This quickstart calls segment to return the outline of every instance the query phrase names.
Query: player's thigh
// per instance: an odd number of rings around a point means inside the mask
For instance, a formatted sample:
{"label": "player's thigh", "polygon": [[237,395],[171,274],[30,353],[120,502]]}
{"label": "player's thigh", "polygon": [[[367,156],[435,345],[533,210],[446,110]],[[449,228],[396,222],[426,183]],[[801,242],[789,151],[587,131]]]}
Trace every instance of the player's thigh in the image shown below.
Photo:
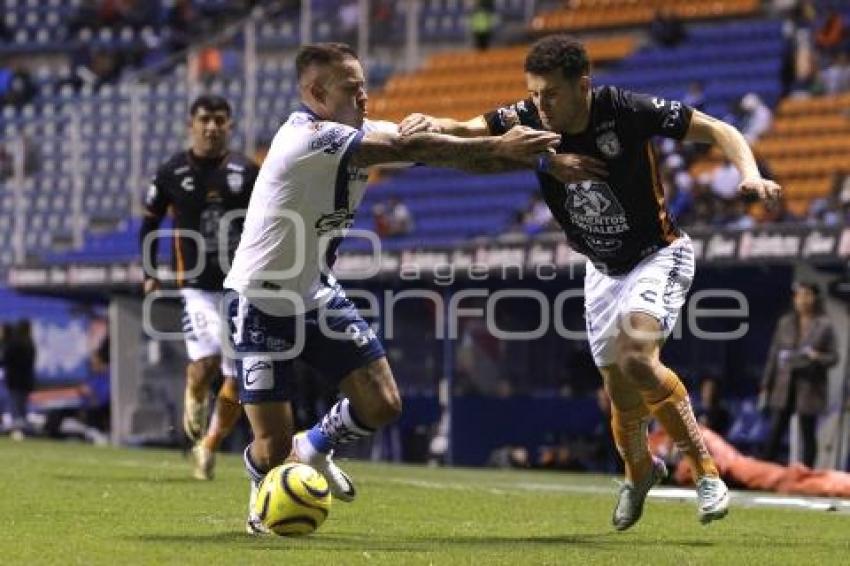
{"label": "player's thigh", "polygon": [[624,291],[618,306],[620,317],[618,323],[620,327],[619,335],[626,335],[620,339],[620,344],[626,346],[638,344],[650,349],[653,343],[661,344],[674,329],[692,283],[695,271],[694,254],[690,238],[683,237],[644,260],[630,272],[626,279]]}
{"label": "player's thigh", "polygon": [[620,295],[623,289],[623,278],[612,277],[598,271],[591,263],[587,261],[584,283],[584,302],[586,330],[590,348],[595,364],[601,368],[615,363],[615,341],[618,331],[618,320],[619,312],[617,306],[620,302]]}
{"label": "player's thigh", "polygon": [[376,392],[395,391],[395,383],[385,357],[385,350],[373,330],[360,315],[352,303],[345,297],[335,297],[323,308],[309,314],[306,318],[306,340],[301,359],[322,373],[324,377],[342,388],[343,382],[350,382],[352,377],[357,381],[372,385]]}
{"label": "player's thigh", "polygon": [[288,402],[292,399],[293,375],[293,359],[297,352],[287,350],[288,345],[292,343],[292,329],[295,317],[276,317],[263,312],[251,305],[244,296],[236,296],[230,306],[232,330],[230,344],[234,356],[236,380],[239,386],[239,399],[244,405],[253,404]]}
{"label": "player's thigh", "polygon": [[620,370],[621,369],[616,364],[598,368],[602,375],[605,389],[608,394],[614,408],[620,411],[628,411],[637,408],[643,403],[643,399],[639,391],[632,380]]}
{"label": "player's thigh", "polygon": [[222,351],[221,343],[224,329],[220,308],[221,293],[188,288],[180,290],[183,302],[182,328],[189,358],[193,362],[208,358],[212,356],[219,356],[219,365]]}

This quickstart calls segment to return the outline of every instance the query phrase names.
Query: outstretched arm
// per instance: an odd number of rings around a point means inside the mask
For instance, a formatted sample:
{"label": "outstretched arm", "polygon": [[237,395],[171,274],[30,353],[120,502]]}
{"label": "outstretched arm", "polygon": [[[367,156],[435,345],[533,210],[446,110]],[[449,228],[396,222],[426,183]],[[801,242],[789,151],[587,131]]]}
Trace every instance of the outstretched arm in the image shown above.
{"label": "outstretched arm", "polygon": [[462,137],[478,137],[490,135],[489,129],[483,115],[478,116],[467,121],[460,121],[449,118],[439,118],[419,113],[415,113],[406,117],[399,125],[399,130],[402,135],[409,135],[420,132],[440,133]]}
{"label": "outstretched arm", "polygon": [[772,180],[763,179],[758,169],[754,155],[742,134],[734,127],[722,121],[695,110],[684,140],[716,145],[727,158],[734,164],[741,174],[742,180],[739,187],[740,192],[754,193],[763,199],[779,198],[782,188]]}
{"label": "outstretched arm", "polygon": [[424,132],[408,135],[379,132],[367,133],[352,154],[350,164],[360,167],[395,162],[417,162],[432,165],[452,167],[472,172],[494,172],[535,168],[541,155],[560,142],[560,136],[552,133],[521,127],[512,130],[501,136],[486,136],[474,138],[464,138],[436,133]]}

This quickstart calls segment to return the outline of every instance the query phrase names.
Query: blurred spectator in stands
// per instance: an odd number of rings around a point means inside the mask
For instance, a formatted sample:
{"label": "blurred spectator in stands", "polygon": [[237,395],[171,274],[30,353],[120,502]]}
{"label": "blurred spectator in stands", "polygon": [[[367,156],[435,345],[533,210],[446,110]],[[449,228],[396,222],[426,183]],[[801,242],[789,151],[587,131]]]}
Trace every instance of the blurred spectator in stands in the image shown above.
{"label": "blurred spectator in stands", "polygon": [[475,46],[478,50],[483,51],[489,48],[494,30],[496,25],[497,17],[493,9],[493,4],[492,0],[477,0],[475,8],[469,16],[469,24]]}
{"label": "blurred spectator in stands", "polygon": [[378,203],[372,206],[372,211],[375,233],[381,238],[386,238],[389,234],[389,218],[387,212],[386,205],[382,203]]}
{"label": "blurred spectator in stands", "polygon": [[28,70],[21,67],[13,68],[7,79],[6,86],[2,101],[6,105],[10,105],[20,107],[28,103],[37,93],[37,87]]}
{"label": "blurred spectator in stands", "polygon": [[842,224],[843,220],[840,210],[840,205],[835,197],[832,196],[828,197],[821,197],[812,199],[807,210],[806,223],[810,225],[838,226]]}
{"label": "blurred spectator in stands", "polygon": [[717,379],[710,377],[703,379],[700,385],[700,395],[699,402],[695,408],[695,412],[698,422],[716,432],[721,436],[725,436],[729,429],[731,422],[731,417],[730,413],[723,402],[720,393],[720,386]]}
{"label": "blurred spectator in stands", "polygon": [[827,370],[838,362],[833,324],[824,311],[820,287],[815,283],[797,280],[793,287],[793,309],[780,319],[775,330],[761,383],[760,404],[770,411],[770,430],[764,449],[763,458],[776,461],[792,414],[797,414],[801,434],[803,463],[813,468],[817,451],[816,425],[818,416],[826,408],[827,388]]}
{"label": "blurred spectator in stands", "polygon": [[841,47],[845,38],[845,25],[840,13],[835,10],[831,10],[828,14],[824,22],[815,35],[815,44],[822,54],[830,56],[836,54]]}
{"label": "blurred spectator in stands", "polygon": [[357,41],[360,16],[360,9],[358,0],[349,0],[337,9],[337,14],[339,25],[340,40],[351,45],[357,45]]}
{"label": "blurred spectator in stands", "polygon": [[650,25],[650,34],[655,43],[662,46],[671,48],[676,46],[687,38],[687,34],[683,22],[678,16],[673,8],[665,7],[657,11],[653,20]]}
{"label": "blurred spectator in stands", "polygon": [[684,168],[685,163],[683,158],[677,153],[673,153],[666,158],[662,167],[662,182],[669,211],[673,218],[677,222],[686,217],[690,213],[693,206],[693,179]]}
{"label": "blurred spectator in stands", "polygon": [[792,223],[796,223],[801,220],[798,216],[789,210],[787,206],[787,202],[783,195],[778,199],[762,203],[764,210],[761,220],[761,224]]}
{"label": "blurred spectator in stands", "polygon": [[711,189],[711,173],[705,172],[696,178],[693,183],[692,196],[693,204],[689,212],[679,219],[682,225],[705,228],[714,225],[718,216],[718,203],[719,199],[715,197]]}
{"label": "blurred spectator in stands", "polygon": [[388,229],[387,235],[391,237],[407,235],[411,233],[414,229],[414,219],[408,207],[397,197],[393,197],[389,199],[387,207]]}
{"label": "blurred spectator in stands", "polygon": [[682,102],[686,105],[698,110],[704,110],[706,99],[703,85],[701,81],[696,80],[690,82],[686,91],[682,98]]}
{"label": "blurred spectator in stands", "polygon": [[5,369],[5,376],[10,400],[12,419],[12,438],[16,440],[22,440],[29,429],[26,418],[28,401],[29,397],[35,386],[35,370],[36,350],[31,334],[31,325],[29,320],[22,320],[13,325],[4,325],[3,330],[4,334],[2,348],[2,364]]}
{"label": "blurred spectator in stands", "polygon": [[825,94],[832,95],[850,91],[850,55],[846,52],[841,52],[836,55],[831,62],[825,67],[821,73],[821,77]]}
{"label": "blurred spectator in stands", "polygon": [[522,212],[522,225],[524,233],[530,235],[534,235],[554,228],[555,226],[553,217],[551,211],[539,193],[534,193],[531,198],[530,202]]}
{"label": "blurred spectator in stands", "polygon": [[731,201],[737,199],[739,195],[738,187],[741,181],[741,177],[739,172],[733,163],[729,159],[724,159],[723,163],[712,171],[710,184],[711,192],[718,198],[724,201]]}
{"label": "blurred spectator in stands", "polygon": [[749,212],[749,206],[744,197],[740,196],[728,201],[723,204],[725,212],[724,227],[735,230],[748,230],[755,227],[757,223],[755,219]]}
{"label": "blurred spectator in stands", "polygon": [[752,145],[766,132],[771,128],[773,116],[772,112],[756,93],[749,93],[742,97],[738,105],[738,109],[735,120],[735,124],[748,142]]}
{"label": "blurred spectator in stands", "polygon": [[594,453],[595,469],[602,472],[618,474],[623,471],[623,463],[617,452],[616,444],[611,433],[611,421],[612,415],[610,398],[603,386],[596,390],[596,400],[601,416],[594,428],[592,435],[595,447]]}

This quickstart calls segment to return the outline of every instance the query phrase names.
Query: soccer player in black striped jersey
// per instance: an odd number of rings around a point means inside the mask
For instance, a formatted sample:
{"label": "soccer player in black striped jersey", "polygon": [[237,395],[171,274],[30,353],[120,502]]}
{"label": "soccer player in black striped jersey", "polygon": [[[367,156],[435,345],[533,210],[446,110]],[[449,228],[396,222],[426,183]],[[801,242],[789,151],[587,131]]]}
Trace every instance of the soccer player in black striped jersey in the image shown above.
{"label": "soccer player in black striped jersey", "polygon": [[[174,221],[173,242],[173,268],[184,306],[183,329],[190,362],[187,369],[183,425],[187,436],[194,442],[195,478],[212,479],[215,450],[241,416],[234,361],[222,356],[220,335],[227,329],[226,321],[221,320],[219,305],[223,292],[222,285],[225,275],[219,253],[221,245],[227,245],[226,253],[231,259],[239,240],[242,224],[241,218],[228,224],[228,234],[220,234],[220,220],[229,213],[246,209],[259,168],[249,157],[228,148],[232,124],[232,113],[229,103],[220,96],[205,95],[196,99],[190,107],[191,148],[175,154],[159,168],[145,198],[145,213],[140,234],[143,255],[150,238],[150,263],[156,267],[157,247],[154,233],[167,213],[171,213]],[[220,370],[223,378],[209,429],[209,389]],[[154,271],[147,271],[143,290],[148,294],[160,287]]]}
{"label": "soccer player in black striped jersey", "polygon": [[775,182],[761,178],[751,150],[737,129],[674,100],[634,93],[611,86],[591,87],[589,62],[584,45],[566,35],[545,36],[531,47],[524,64],[529,98],[464,122],[418,114],[408,116],[400,125],[403,136],[425,131],[467,136],[497,135],[519,125],[556,132],[563,136],[554,154],[539,155],[537,172],[544,197],[572,247],[587,256],[585,283],[586,323],[591,350],[612,401],[612,433],[626,466],[626,479],[620,491],[612,522],[617,530],[627,529],[639,520],[648,490],[667,473],[663,462],[650,455],[646,438],[646,424],[655,416],[686,455],[697,476],[698,516],[703,524],[727,515],[729,494],[703,441],[686,391],[677,375],[659,361],[660,347],[673,328],[694,276],[694,255],[689,238],[673,224],[665,205],[652,138],[656,136],[717,145],[741,172],[740,191],[774,199],[782,190]]}

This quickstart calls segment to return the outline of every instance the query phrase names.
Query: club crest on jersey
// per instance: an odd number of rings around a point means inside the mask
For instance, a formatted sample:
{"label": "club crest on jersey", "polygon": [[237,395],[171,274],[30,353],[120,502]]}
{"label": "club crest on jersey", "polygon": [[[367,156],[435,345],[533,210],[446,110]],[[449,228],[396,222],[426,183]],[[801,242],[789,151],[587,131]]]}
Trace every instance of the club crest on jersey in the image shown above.
{"label": "club crest on jersey", "polygon": [[226,179],[228,186],[233,193],[239,193],[242,191],[243,179],[243,174],[236,172],[232,172],[227,174]]}
{"label": "club crest on jersey", "polygon": [[507,130],[512,128],[520,123],[519,115],[516,109],[512,107],[506,107],[498,110],[498,114],[503,127]]}
{"label": "club crest on jersey", "polygon": [[619,156],[622,148],[618,137],[615,132],[611,131],[604,133],[597,137],[596,142],[598,148],[606,157],[613,158]]}
{"label": "club crest on jersey", "polygon": [[354,215],[347,208],[339,208],[333,212],[323,215],[316,221],[315,226],[318,235],[320,236],[333,231],[342,230],[346,230],[352,226]]}

